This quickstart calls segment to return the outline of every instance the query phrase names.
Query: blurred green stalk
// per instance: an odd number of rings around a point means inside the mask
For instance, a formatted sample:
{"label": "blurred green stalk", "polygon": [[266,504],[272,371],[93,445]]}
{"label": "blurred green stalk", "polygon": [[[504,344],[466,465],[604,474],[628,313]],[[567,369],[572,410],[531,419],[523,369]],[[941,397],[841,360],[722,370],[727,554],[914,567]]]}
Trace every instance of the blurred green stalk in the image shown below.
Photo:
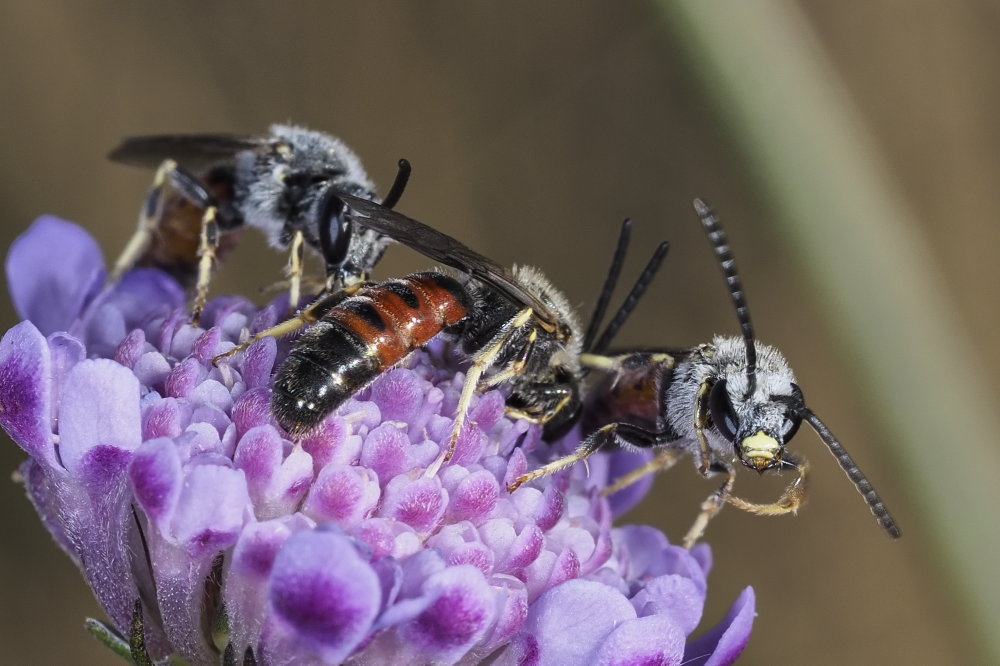
{"label": "blurred green stalk", "polygon": [[938,278],[927,245],[851,101],[798,6],[789,2],[726,2],[715,0],[660,0],[655,4],[674,40],[684,49],[700,82],[773,207],[775,221],[801,256],[828,307],[828,315],[857,373],[856,384],[892,436],[893,461],[904,475],[909,501],[921,503],[911,514],[923,516],[920,538],[933,542],[947,589],[953,589],[965,611],[969,637],[996,663],[1000,663],[1000,577],[995,573],[1000,552],[1000,532],[990,517],[1000,504],[997,406],[987,401],[991,393],[974,361],[976,344],[956,323],[960,320]]}

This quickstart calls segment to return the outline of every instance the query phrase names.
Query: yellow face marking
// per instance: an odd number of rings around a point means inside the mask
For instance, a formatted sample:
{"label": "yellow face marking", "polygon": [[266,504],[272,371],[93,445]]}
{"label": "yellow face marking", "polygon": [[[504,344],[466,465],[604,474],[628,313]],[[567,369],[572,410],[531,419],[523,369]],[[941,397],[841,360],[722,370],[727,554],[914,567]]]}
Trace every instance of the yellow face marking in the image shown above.
{"label": "yellow face marking", "polygon": [[743,460],[749,460],[756,469],[761,470],[777,459],[781,448],[779,442],[774,438],[761,431],[757,431],[756,433],[743,439],[740,444]]}

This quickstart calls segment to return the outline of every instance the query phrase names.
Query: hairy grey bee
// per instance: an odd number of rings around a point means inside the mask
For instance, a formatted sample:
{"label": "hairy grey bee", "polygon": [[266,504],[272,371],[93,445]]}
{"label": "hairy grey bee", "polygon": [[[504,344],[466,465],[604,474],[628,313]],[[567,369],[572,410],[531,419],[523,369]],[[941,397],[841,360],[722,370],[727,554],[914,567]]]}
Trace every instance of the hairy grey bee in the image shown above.
{"label": "hairy grey bee", "polygon": [[[589,392],[585,421],[602,424],[573,453],[525,474],[511,484],[511,491],[526,482],[559,471],[610,444],[660,449],[652,461],[630,473],[605,490],[608,495],[649,473],[671,467],[682,455],[691,454],[701,475],[725,474],[724,484],[703,503],[701,512],[683,542],[690,548],[702,535],[710,519],[727,503],[760,516],[794,513],[804,500],[809,466],[805,458],[786,449],[803,420],[815,430],[862,495],[882,528],[894,539],[901,535],[897,524],[864,474],[820,418],[806,404],[791,368],[779,350],[755,340],[742,285],[728,242],[717,217],[703,201],[695,200],[695,208],[723,270],[743,335],[736,337],[715,337],[712,342],[688,349],[648,350],[603,355],[615,328],[580,358],[585,367],[603,372],[605,379]],[[796,472],[796,477],[774,503],[754,504],[732,494],[737,463],[761,473],[772,470]]]}
{"label": "hairy grey bee", "polygon": [[[232,233],[245,227],[257,228],[274,248],[289,251],[290,300],[294,308],[299,298],[304,246],[318,250],[326,264],[327,290],[363,280],[381,257],[390,239],[370,229],[352,230],[344,219],[323,217],[322,204],[330,191],[374,200],[376,192],[357,155],[337,137],[298,126],[274,124],[263,137],[222,134],[149,135],[126,138],[108,157],[121,163],[158,169],[140,214],[139,227],[113,268],[112,281],[133,265],[152,265],[167,270],[186,283],[196,283],[195,319],[204,305],[213,262],[232,244]],[[410,174],[409,164],[401,159],[395,183],[382,203],[390,208],[399,200]]]}

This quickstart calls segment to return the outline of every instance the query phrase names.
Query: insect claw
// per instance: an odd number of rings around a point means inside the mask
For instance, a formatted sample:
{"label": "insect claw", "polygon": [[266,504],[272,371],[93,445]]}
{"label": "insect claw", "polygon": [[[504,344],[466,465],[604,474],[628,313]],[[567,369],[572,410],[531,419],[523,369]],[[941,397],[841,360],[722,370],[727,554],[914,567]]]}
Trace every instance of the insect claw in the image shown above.
{"label": "insect claw", "polygon": [[512,493],[517,490],[520,486],[528,480],[528,475],[521,475],[511,483],[506,486],[508,492]]}

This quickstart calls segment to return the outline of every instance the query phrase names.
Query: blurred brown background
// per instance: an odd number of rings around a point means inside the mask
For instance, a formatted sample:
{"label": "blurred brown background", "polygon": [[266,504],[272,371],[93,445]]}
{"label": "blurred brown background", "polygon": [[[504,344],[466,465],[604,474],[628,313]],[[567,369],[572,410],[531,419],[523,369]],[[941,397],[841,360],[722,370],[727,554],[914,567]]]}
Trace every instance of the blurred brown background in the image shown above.
{"label": "blurred brown background", "polygon": [[[585,1],[481,3],[208,3],[8,2],[0,4],[0,246],[5,247],[41,212],[79,221],[98,236],[110,260],[130,233],[151,174],[107,163],[103,156],[123,135],[175,131],[261,132],[273,121],[291,121],[339,135],[357,150],[384,193],[400,156],[411,159],[415,173],[400,209],[462,239],[502,262],[536,263],[588,313],[623,217],[636,220],[630,276],[660,238],[674,243],[665,268],[619,341],[624,344],[689,345],[737,329],[722,281],[690,206],[693,196],[705,196],[722,212],[741,268],[759,335],[786,352],[812,405],[846,444],[897,515],[906,536],[893,543],[882,534],[842,473],[812,434],[800,434],[793,446],[812,460],[815,477],[809,505],[795,518],[762,519],[727,508],[708,530],[715,557],[704,626],[716,623],[743,585],[756,587],[758,618],[743,664],[973,663],[982,658],[966,614],[947,583],[916,500],[920,492],[895,473],[902,446],[889,446],[877,418],[882,407],[858,390],[859,374],[835,339],[829,314],[811,289],[803,264],[770,220],[772,213],[690,67],[690,62],[650,4]],[[997,213],[1000,208],[1000,69],[1000,4],[970,0],[948,3],[883,0],[873,3],[787,3],[803,11],[864,119],[933,254],[928,270],[940,271],[974,348],[927,352],[971,355],[987,370],[989,404],[995,404],[1000,348],[995,344]],[[0,640],[7,663],[116,663],[83,632],[82,618],[99,612],[74,567],[52,544],[17,485],[0,483],[9,531],[0,554]],[[628,521],[656,523],[677,541],[711,488],[685,463],[658,479],[655,490]],[[255,291],[282,261],[248,233],[246,244],[220,272],[213,291]],[[428,266],[426,259],[394,248],[379,270],[383,277]],[[781,485],[742,472],[736,489],[755,500],[770,499]],[[0,470],[13,470],[23,453],[8,441],[0,450]],[[991,507],[968,507],[994,532]],[[17,318],[3,298],[0,323],[6,330]]]}

